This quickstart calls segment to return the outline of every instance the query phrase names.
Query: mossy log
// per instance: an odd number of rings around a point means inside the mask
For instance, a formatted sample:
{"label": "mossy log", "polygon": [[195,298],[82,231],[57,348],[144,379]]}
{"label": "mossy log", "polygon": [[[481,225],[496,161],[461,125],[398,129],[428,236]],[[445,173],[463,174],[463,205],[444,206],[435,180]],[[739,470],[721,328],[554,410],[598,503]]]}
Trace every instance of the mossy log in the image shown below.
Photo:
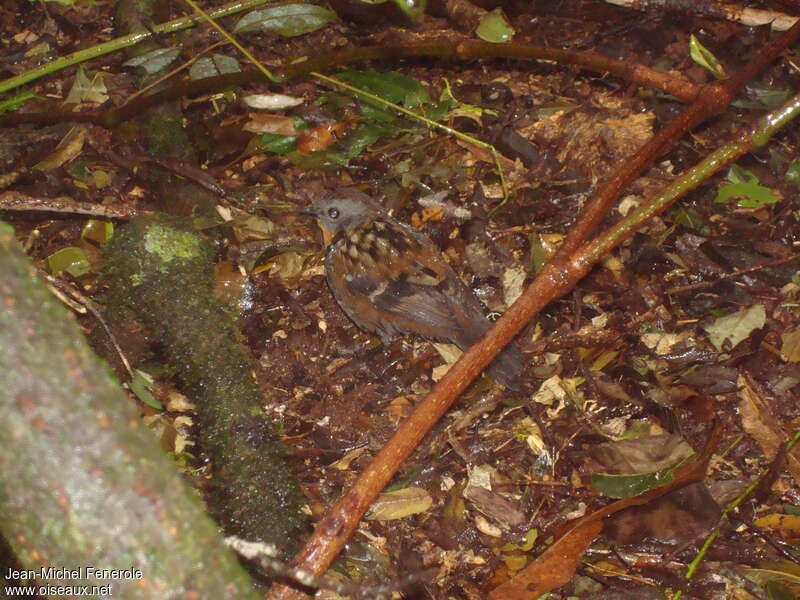
{"label": "mossy log", "polygon": [[191,229],[191,219],[164,217],[135,219],[114,235],[107,254],[109,276],[108,315],[114,315],[130,309],[160,343],[172,369],[197,407],[199,445],[205,456],[211,460],[213,474],[208,501],[212,514],[229,533],[251,540],[273,543],[287,556],[294,547],[303,527],[300,509],[303,499],[284,461],[284,449],[262,412],[262,397],[254,378],[256,365],[241,343],[233,317],[212,294],[213,251],[202,235]]}
{"label": "mossy log", "polygon": [[[32,585],[77,586],[70,591],[52,591],[52,597],[85,596],[78,586],[109,585],[105,597],[157,600],[169,598],[256,598],[250,579],[225,546],[195,491],[186,485],[161,449],[155,436],[144,428],[130,399],[123,393],[109,368],[92,353],[72,316],[37,278],[35,269],[14,240],[12,228],[0,222],[0,411],[0,529],[26,571],[11,579],[28,579]],[[101,573],[102,568],[120,572]]]}

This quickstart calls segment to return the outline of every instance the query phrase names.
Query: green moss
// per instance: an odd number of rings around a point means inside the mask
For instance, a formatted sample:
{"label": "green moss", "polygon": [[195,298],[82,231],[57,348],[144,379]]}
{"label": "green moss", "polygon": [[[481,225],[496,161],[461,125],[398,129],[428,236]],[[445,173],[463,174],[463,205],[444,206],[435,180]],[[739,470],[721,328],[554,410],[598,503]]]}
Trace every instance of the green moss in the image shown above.
{"label": "green moss", "polygon": [[144,250],[149,253],[158,255],[163,262],[168,263],[175,259],[191,259],[200,255],[200,241],[195,234],[178,230],[155,224],[145,231]]}
{"label": "green moss", "polygon": [[189,159],[191,155],[191,144],[183,129],[182,124],[183,117],[179,111],[169,111],[162,109],[161,111],[153,110],[145,125],[145,134],[148,154],[155,156],[167,156],[185,160]]}
{"label": "green moss", "polygon": [[257,366],[240,343],[234,320],[212,293],[213,250],[200,234],[192,230],[188,218],[137,218],[116,234],[109,245],[108,270],[110,276],[109,315],[125,308],[131,308],[163,346],[171,367],[196,402],[201,446],[214,465],[213,491],[208,504],[229,533],[273,543],[288,552],[304,523],[298,513],[303,499],[283,459],[285,451],[261,411],[261,396],[252,375]]}

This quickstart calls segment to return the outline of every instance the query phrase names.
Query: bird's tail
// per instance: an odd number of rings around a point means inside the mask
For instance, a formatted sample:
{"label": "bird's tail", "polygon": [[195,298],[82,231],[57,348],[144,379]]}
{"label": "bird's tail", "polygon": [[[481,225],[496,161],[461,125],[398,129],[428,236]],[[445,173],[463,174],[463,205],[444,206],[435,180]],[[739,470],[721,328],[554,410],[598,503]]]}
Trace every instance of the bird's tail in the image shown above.
{"label": "bird's tail", "polygon": [[[524,363],[524,356],[518,346],[514,343],[510,343],[498,354],[492,363],[488,366],[488,370],[494,379],[506,387],[513,390],[519,390],[518,379],[523,369]],[[485,331],[471,332],[465,329],[455,342],[463,351],[479,340]],[[489,328],[487,323],[486,330]]]}
{"label": "bird's tail", "polygon": [[488,367],[489,372],[497,381],[511,390],[515,390],[519,389],[519,384],[518,379],[523,369],[524,357],[518,346],[512,343],[502,350],[501,352]]}

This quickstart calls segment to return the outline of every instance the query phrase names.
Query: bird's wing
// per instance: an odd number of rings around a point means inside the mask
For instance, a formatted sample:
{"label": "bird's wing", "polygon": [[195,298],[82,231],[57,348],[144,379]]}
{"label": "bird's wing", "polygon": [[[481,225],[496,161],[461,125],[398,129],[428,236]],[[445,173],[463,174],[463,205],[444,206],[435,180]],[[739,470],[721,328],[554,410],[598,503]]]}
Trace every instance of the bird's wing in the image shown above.
{"label": "bird's wing", "polygon": [[[380,328],[384,334],[403,333],[416,333],[429,338],[451,341],[461,345],[480,336],[488,326],[478,301],[464,285],[433,243],[396,223],[385,221],[374,221],[369,229],[349,233],[337,252],[347,264],[343,265],[346,276],[342,285],[344,293],[351,297],[366,297],[381,316]],[[360,259],[349,253],[352,246],[359,247]]]}

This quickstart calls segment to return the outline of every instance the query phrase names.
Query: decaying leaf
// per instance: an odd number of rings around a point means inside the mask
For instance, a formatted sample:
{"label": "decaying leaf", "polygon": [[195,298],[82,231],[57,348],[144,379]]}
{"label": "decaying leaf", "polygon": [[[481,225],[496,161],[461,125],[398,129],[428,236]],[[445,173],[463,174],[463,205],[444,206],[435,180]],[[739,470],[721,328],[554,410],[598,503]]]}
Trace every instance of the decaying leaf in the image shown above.
{"label": "decaying leaf", "polygon": [[711,324],[705,327],[711,342],[718,351],[729,350],[735,347],[755,330],[763,327],[766,321],[766,312],[763,305],[756,304],[748,308],[717,319]]}
{"label": "decaying leaf", "polygon": [[421,513],[429,509],[433,503],[433,499],[425,489],[417,487],[410,487],[381,494],[371,507],[366,519],[371,520],[397,520],[415,514]]}
{"label": "decaying leaf", "polygon": [[789,362],[800,362],[800,326],[791,331],[783,334],[781,337],[782,342],[781,353],[782,357]]}
{"label": "decaying leaf", "polygon": [[[780,420],[770,408],[770,404],[754,386],[750,377],[740,376],[737,382],[740,390],[739,410],[743,429],[756,440],[768,460],[774,458],[781,444],[788,438],[788,434],[783,428]],[[795,480],[800,482],[800,451],[796,447],[787,455],[787,469]]]}

